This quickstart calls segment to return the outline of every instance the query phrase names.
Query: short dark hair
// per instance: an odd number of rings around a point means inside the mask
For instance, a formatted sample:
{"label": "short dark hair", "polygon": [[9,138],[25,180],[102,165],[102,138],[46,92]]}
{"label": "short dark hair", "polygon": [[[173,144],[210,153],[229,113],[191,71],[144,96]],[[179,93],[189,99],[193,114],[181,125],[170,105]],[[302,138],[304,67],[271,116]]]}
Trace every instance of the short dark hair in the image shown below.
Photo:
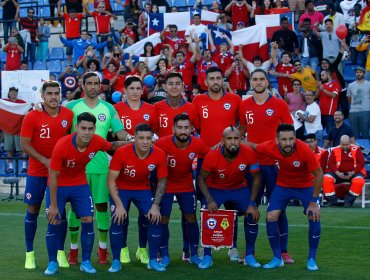
{"label": "short dark hair", "polygon": [[85,85],[87,80],[88,79],[92,77],[98,77],[99,81],[100,84],[100,79],[97,73],[93,72],[88,72],[84,74],[83,77],[83,85]]}
{"label": "short dark hair", "polygon": [[285,52],[282,52],[281,57],[282,59],[283,55],[288,55],[290,59],[291,57],[291,53],[287,51],[283,51]]}
{"label": "short dark hair", "polygon": [[189,115],[185,113],[180,113],[182,114],[179,114],[175,116],[173,121],[176,126],[177,124],[177,122],[180,121],[184,121],[188,120],[190,123],[190,120]]}
{"label": "short dark hair", "polygon": [[95,126],[96,122],[96,118],[92,113],[86,112],[82,112],[84,113],[79,114],[77,118],[77,124],[78,124],[82,121],[92,122]]}
{"label": "short dark hair", "polygon": [[292,82],[293,85],[295,82],[299,82],[301,86],[302,84],[302,82],[298,79],[293,79]]}
{"label": "short dark hair", "polygon": [[284,21],[288,21],[288,18],[285,16],[284,16],[280,19],[280,23],[282,23]]}
{"label": "short dark hair", "polygon": [[323,72],[325,72],[331,76],[332,75],[332,71],[329,69],[324,69],[322,70],[321,70],[320,74]]}
{"label": "short dark hair", "polygon": [[167,83],[167,81],[171,78],[177,77],[181,79],[182,82],[183,80],[183,78],[181,74],[177,72],[172,72],[167,75],[166,76],[165,82]]}
{"label": "short dark hair", "polygon": [[146,123],[142,123],[138,124],[135,128],[134,134],[137,135],[139,131],[140,132],[149,132],[153,133],[153,132],[150,126]]}
{"label": "short dark hair", "polygon": [[210,68],[206,70],[206,78],[210,72],[211,73],[217,72],[221,73],[222,76],[222,70],[218,67],[210,67]]}
{"label": "short dark hair", "polygon": [[47,87],[59,88],[59,92],[61,92],[61,89],[60,84],[56,81],[45,81],[42,86],[41,88],[41,92],[42,94],[45,93]]}
{"label": "short dark hair", "polygon": [[128,76],[125,81],[124,84],[124,88],[128,88],[133,82],[140,82],[141,86],[143,86],[143,83],[139,76],[131,75],[132,76]]}
{"label": "short dark hair", "polygon": [[304,139],[305,141],[309,139],[312,139],[317,140],[317,138],[315,134],[314,133],[311,133],[306,135],[305,134]]}
{"label": "short dark hair", "polygon": [[18,92],[18,88],[17,88],[13,86],[9,88],[8,92],[13,91],[14,91]]}
{"label": "short dark hair", "polygon": [[331,22],[333,25],[333,20],[331,18],[327,18],[324,22],[326,25],[326,22]]}
{"label": "short dark hair", "polygon": [[311,3],[315,4],[314,3],[314,1],[312,0],[307,0],[305,3],[305,7],[306,7]]}
{"label": "short dark hair", "polygon": [[332,3],[330,2],[326,4],[326,8],[329,9],[335,10],[335,5]]}
{"label": "short dark hair", "polygon": [[290,131],[294,133],[295,135],[295,130],[293,125],[284,123],[283,123],[279,125],[277,129],[277,135],[281,132],[290,132]]}
{"label": "short dark hair", "polygon": [[263,73],[266,78],[268,78],[266,71],[265,71],[262,69],[259,68],[255,69],[255,70],[251,72],[250,77],[251,79],[255,73]]}
{"label": "short dark hair", "polygon": [[89,69],[92,63],[95,63],[97,69],[96,70],[96,71],[100,71],[100,61],[96,59],[92,58],[94,59],[90,59],[87,63],[86,65],[88,69]]}
{"label": "short dark hair", "polygon": [[294,66],[297,62],[302,63],[301,60],[297,59],[295,60],[294,60],[293,64]]}
{"label": "short dark hair", "polygon": [[257,55],[252,58],[252,62],[259,61],[263,62],[261,61],[263,61],[261,57],[262,56]]}

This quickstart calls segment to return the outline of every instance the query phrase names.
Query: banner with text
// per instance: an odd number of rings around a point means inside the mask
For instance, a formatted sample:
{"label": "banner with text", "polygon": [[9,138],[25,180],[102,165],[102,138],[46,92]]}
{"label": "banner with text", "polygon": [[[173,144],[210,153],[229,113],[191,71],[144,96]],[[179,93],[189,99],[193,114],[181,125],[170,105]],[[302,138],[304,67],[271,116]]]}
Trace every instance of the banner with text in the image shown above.
{"label": "banner with text", "polygon": [[207,210],[201,210],[201,244],[203,247],[210,248],[219,249],[224,247],[231,248],[233,245],[234,224],[235,220],[236,212],[232,210],[219,210],[215,212],[211,212]]}
{"label": "banner with text", "polygon": [[20,70],[18,71],[2,71],[1,76],[2,87],[1,94],[1,98],[7,98],[8,92],[9,87],[16,87],[18,90],[18,99],[22,99],[28,103],[34,103],[42,101],[40,93],[41,86],[45,81],[49,80],[49,70]]}

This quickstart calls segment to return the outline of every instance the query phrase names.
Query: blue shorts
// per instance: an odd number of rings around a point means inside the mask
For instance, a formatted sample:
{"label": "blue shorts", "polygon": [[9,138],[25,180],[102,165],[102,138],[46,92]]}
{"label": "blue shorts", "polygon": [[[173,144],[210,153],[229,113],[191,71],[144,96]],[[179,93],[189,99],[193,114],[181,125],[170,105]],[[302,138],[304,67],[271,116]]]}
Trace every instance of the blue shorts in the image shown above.
{"label": "blue shorts", "polygon": [[[121,200],[125,209],[126,209],[127,213],[129,213],[131,202],[138,208],[140,214],[143,215],[147,215],[152,205],[153,195],[152,191],[146,190],[137,190],[139,191],[131,190],[119,190],[118,193]],[[115,205],[114,201],[111,197],[110,199],[111,211],[112,216],[114,214],[115,210]]]}
{"label": "blue shorts", "polygon": [[[62,187],[58,187],[57,194],[57,200],[59,213],[63,217],[65,213],[65,206],[67,202],[71,202],[71,206],[77,217],[83,217],[94,216],[94,205],[91,192],[88,184],[83,185],[71,186]],[[49,186],[46,189],[46,208],[48,209],[50,205],[50,195]]]}
{"label": "blue shorts", "polygon": [[176,196],[177,201],[183,214],[195,214],[196,210],[197,203],[197,199],[195,193],[196,192],[185,192],[183,193],[166,193],[163,197],[160,206],[160,211],[162,216],[164,216],[169,217],[171,214],[174,196]]}
{"label": "blue shorts", "polygon": [[[250,189],[248,187],[244,187],[232,190],[221,190],[209,187],[209,191],[210,193],[219,208],[222,204],[227,203],[228,205],[233,207],[233,209],[228,208],[230,209],[228,210],[237,210],[239,215],[244,215],[248,207],[251,193]],[[203,204],[207,205],[206,203]]]}
{"label": "blue shorts", "polygon": [[27,175],[25,191],[24,199],[24,203],[26,203],[30,205],[41,205],[44,197],[47,184],[47,181],[48,177],[46,176],[33,176]]}
{"label": "blue shorts", "polygon": [[304,208],[304,214],[306,211],[312,198],[314,187],[300,188],[291,188],[283,187],[276,185],[272,193],[268,207],[267,212],[275,210],[280,210],[285,211],[288,204],[291,199],[297,199],[301,201]]}

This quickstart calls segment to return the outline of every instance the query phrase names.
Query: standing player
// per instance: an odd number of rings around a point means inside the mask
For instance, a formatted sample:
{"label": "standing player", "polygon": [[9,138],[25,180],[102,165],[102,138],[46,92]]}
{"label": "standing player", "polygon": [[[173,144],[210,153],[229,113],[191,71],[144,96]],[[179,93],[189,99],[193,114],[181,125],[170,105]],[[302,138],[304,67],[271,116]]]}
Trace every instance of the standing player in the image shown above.
{"label": "standing player", "polygon": [[46,241],[49,258],[48,268],[44,271],[46,275],[52,275],[56,273],[58,269],[57,256],[57,244],[61,243],[63,229],[60,220],[65,214],[65,203],[70,202],[73,209],[80,218],[82,222],[81,242],[82,246],[82,262],[79,270],[89,273],[96,273],[90,262],[91,254],[94,242],[93,216],[94,210],[93,200],[85,174],[86,165],[92,160],[98,151],[114,150],[126,142],[108,142],[98,135],[94,135],[96,127],[96,118],[90,113],[86,112],[81,114],[77,117],[76,132],[60,139],[55,146],[50,161],[50,165],[49,188],[46,189],[46,210],[49,222],[46,237]]}
{"label": "standing player", "polygon": [[[100,99],[99,100],[100,81],[99,77],[94,71],[83,75],[83,81],[82,88],[85,93],[84,97],[74,101],[67,103],[66,107],[70,109],[74,112],[74,124],[76,123],[78,115],[84,112],[89,112],[93,114],[97,120],[95,133],[106,139],[108,133],[111,128],[120,140],[125,140],[128,134],[123,130],[123,126],[119,119],[116,111],[112,105]],[[107,250],[106,243],[109,227],[109,215],[107,211],[108,191],[106,181],[108,170],[108,158],[106,153],[99,151],[92,161],[87,165],[86,172],[88,183],[92,190],[93,198],[97,211],[96,216],[99,234],[99,245],[98,252],[100,264],[107,264]],[[70,264],[77,264],[78,248],[78,234],[80,222],[71,210],[68,215],[68,219],[71,242],[71,249],[68,258]]]}
{"label": "standing player", "polygon": [[197,155],[204,157],[210,149],[201,140],[190,135],[192,128],[189,116],[183,113],[176,116],[173,121],[173,134],[162,138],[157,141],[156,145],[165,151],[167,157],[168,175],[166,191],[162,201],[160,210],[161,214],[162,234],[162,239],[160,248],[161,260],[162,265],[167,266],[170,262],[168,249],[169,237],[169,229],[168,225],[170,218],[174,196],[176,196],[177,202],[179,203],[182,214],[186,221],[190,246],[190,257],[189,261],[194,264],[199,265],[200,260],[197,254],[199,239],[199,230],[196,218],[196,206],[197,200],[194,190],[192,174],[192,163]]}
{"label": "standing player", "polygon": [[166,77],[166,81],[164,87],[167,93],[167,99],[161,101],[154,104],[156,112],[157,120],[157,129],[159,138],[172,134],[173,122],[174,117],[181,113],[185,113],[189,115],[192,125],[198,129],[197,116],[196,110],[193,104],[187,102],[183,99],[182,95],[184,88],[183,78],[180,73],[169,73]]}
{"label": "standing player", "polygon": [[280,124],[277,129],[276,140],[271,140],[258,145],[252,144],[256,151],[264,154],[274,159],[279,169],[279,171],[276,185],[272,193],[267,211],[266,225],[268,238],[274,255],[273,259],[262,268],[270,269],[285,266],[281,253],[280,235],[278,222],[280,214],[285,211],[288,204],[291,199],[300,199],[304,208],[304,213],[307,214],[309,221],[309,253],[307,263],[307,270],[318,270],[316,262],[316,254],[319,243],[321,227],[320,224],[320,207],[318,203],[318,198],[323,182],[323,172],[312,150],[304,143],[295,137],[294,126],[289,124]]}
{"label": "standing player", "polygon": [[[112,220],[110,230],[110,241],[113,258],[112,265],[108,272],[117,272],[121,270],[120,253],[127,230],[123,229],[128,225],[125,221],[132,201],[138,209],[141,215],[145,215],[148,220],[148,238],[150,259],[148,264],[148,268],[158,271],[166,271],[165,267],[156,260],[160,245],[161,235],[159,204],[165,191],[167,174],[166,157],[163,151],[156,147],[152,147],[152,142],[153,132],[148,124],[139,124],[135,129],[135,143],[118,150],[114,155],[110,165],[107,183],[111,197],[111,208]],[[156,172],[158,183],[154,198],[149,178],[153,172]]]}
{"label": "standing player", "polygon": [[[279,124],[284,123],[293,123],[288,107],[285,101],[272,96],[267,93],[266,89],[268,85],[267,73],[259,68],[251,73],[250,82],[253,92],[253,96],[240,104],[240,129],[242,136],[247,132],[247,140],[254,143],[261,143],[275,138],[276,130]],[[276,181],[278,170],[273,160],[265,155],[257,153],[260,166],[262,181],[260,191],[256,201],[259,206],[264,190],[267,198],[269,200]],[[288,232],[288,221],[285,212],[280,215],[279,224],[281,239],[282,256],[285,263],[294,263],[293,259],[287,254]]]}
{"label": "standing player", "polygon": [[[69,110],[60,106],[61,94],[60,86],[57,82],[47,81],[41,86],[41,96],[43,100],[43,106],[42,111],[32,111],[26,115],[23,122],[21,132],[21,142],[22,150],[29,155],[29,165],[27,177],[24,202],[28,204],[27,210],[24,221],[26,246],[26,254],[25,269],[36,269],[33,245],[37,228],[37,220],[47,184],[47,179],[49,172],[49,161],[54,147],[57,141],[68,133],[71,127],[73,118],[73,113]],[[64,250],[64,237],[63,241],[58,248],[58,261],[60,267],[68,267],[69,265],[65,257]],[[62,218],[61,225],[65,237],[67,229],[67,225],[65,217]]]}
{"label": "standing player", "polygon": [[[222,138],[222,147],[218,150],[212,151],[206,155],[202,167],[198,180],[199,187],[203,194],[208,210],[212,211],[217,211],[221,204],[228,202],[233,205],[233,210],[237,210],[241,214],[245,215],[244,226],[246,245],[246,255],[244,259],[244,264],[256,268],[261,266],[256,260],[253,254],[258,231],[257,223],[259,219],[259,214],[255,201],[260,183],[260,178],[259,167],[255,152],[249,147],[240,144],[241,140],[240,133],[235,127],[231,126],[224,130]],[[204,248],[204,257],[198,267],[202,269],[206,269],[212,266],[212,257],[210,248]],[[251,172],[253,179],[253,184],[251,189],[246,185],[245,175],[246,171]]]}
{"label": "standing player", "polygon": [[[141,123],[148,123],[152,129],[155,129],[156,123],[157,121],[154,106],[142,101],[141,97],[143,93],[143,84],[141,80],[138,76],[129,76],[124,83],[125,93],[127,96],[127,101],[115,104],[114,106],[118,113],[120,119],[128,134],[128,139],[132,138],[134,134],[134,130],[137,125]],[[149,260],[146,248],[147,239],[146,236],[147,235],[146,231],[147,225],[145,224],[146,220],[143,216],[139,216],[138,220],[139,238],[139,246],[136,253],[136,257],[143,263],[147,264]],[[126,239],[124,240],[121,255],[121,263],[130,263],[129,252]],[[129,219],[124,220],[127,225],[124,229],[128,229]]]}

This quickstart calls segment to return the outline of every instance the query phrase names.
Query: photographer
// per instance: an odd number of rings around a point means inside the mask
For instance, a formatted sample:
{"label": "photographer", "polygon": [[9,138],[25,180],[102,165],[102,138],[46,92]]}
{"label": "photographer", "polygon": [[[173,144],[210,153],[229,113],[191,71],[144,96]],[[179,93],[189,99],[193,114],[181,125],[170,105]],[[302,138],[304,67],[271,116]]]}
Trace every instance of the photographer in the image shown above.
{"label": "photographer", "polygon": [[7,53],[6,59],[5,70],[8,71],[20,70],[21,62],[21,55],[24,51],[22,47],[20,46],[19,45],[17,39],[14,37],[9,37],[8,42],[5,46],[4,45],[3,51]]}

